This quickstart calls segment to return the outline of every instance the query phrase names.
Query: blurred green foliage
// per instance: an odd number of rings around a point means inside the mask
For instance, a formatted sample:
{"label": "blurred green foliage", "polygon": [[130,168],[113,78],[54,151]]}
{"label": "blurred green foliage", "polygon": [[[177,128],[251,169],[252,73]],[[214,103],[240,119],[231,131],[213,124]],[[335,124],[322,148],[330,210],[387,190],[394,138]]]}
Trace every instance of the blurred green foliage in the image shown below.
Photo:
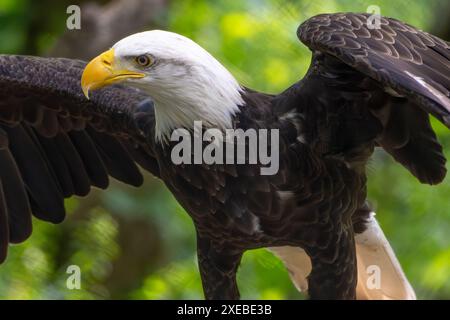
{"label": "blurred green foliage", "polygon": [[[94,299],[111,298],[160,299],[203,298],[195,257],[195,233],[191,220],[159,181],[149,176],[144,187],[138,190],[114,183],[108,192],[95,192],[82,201],[75,199],[67,200],[68,218],[61,226],[54,226],[35,220],[33,235],[26,243],[11,247],[7,262],[0,267],[0,299],[34,298]],[[295,31],[300,22],[318,13],[345,11],[365,12],[369,5],[379,5],[383,15],[395,17],[426,30],[436,27],[444,17],[447,0],[428,1],[354,0],[301,1],[261,0],[238,1],[172,0],[167,10],[167,28],[190,37],[208,50],[230,69],[242,84],[265,92],[279,92],[302,77],[309,66],[310,52],[297,40]],[[383,152],[377,152],[369,168],[369,195],[377,210],[379,219],[419,297],[425,299],[450,298],[450,213],[448,199],[450,184],[448,179],[438,187],[423,186]],[[0,52],[43,54],[65,29],[65,5],[53,5],[55,1],[0,0]],[[298,299],[302,297],[292,285],[282,264],[266,250],[256,250],[245,254],[238,277],[243,298],[268,299]],[[73,264],[80,266],[82,273],[82,290],[66,289],[66,268]],[[443,126],[434,123],[440,138],[450,157],[450,134]],[[45,23],[34,43],[29,41],[37,22]]]}

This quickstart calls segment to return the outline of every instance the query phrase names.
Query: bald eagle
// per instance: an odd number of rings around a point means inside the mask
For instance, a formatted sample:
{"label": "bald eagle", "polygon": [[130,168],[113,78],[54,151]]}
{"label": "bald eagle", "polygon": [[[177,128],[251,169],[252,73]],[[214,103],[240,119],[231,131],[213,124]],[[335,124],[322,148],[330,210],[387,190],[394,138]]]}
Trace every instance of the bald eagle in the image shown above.
{"label": "bald eagle", "polygon": [[[278,95],[265,94],[241,86],[227,69],[196,43],[180,35],[162,31],[149,31],[128,36],[87,64],[75,60],[7,55],[0,55],[0,261],[5,260],[8,243],[19,243],[28,238],[32,230],[32,216],[53,223],[61,222],[65,215],[63,199],[73,195],[86,196],[92,187],[107,189],[109,176],[137,187],[144,181],[138,166],[162,180],[193,219],[196,229],[199,267],[205,295],[209,299],[239,299],[236,274],[243,253],[247,250],[264,247],[272,248],[286,263],[292,277],[299,289],[307,290],[312,299],[390,298],[414,299],[415,295],[367,203],[366,180],[366,165],[375,148],[381,147],[422,182],[433,185],[442,181],[447,173],[442,149],[430,124],[429,114],[450,128],[450,43],[394,19],[381,18],[380,28],[370,28],[366,14],[340,13],[319,15],[304,22],[298,29],[297,35],[312,51],[311,65],[305,77]],[[262,163],[172,163],[171,152],[177,143],[171,138],[174,131],[181,128],[193,135],[191,128],[194,121],[201,121],[204,129],[279,130],[277,146],[267,146],[279,154],[278,171],[271,175],[260,174]],[[381,288],[369,288],[365,280],[368,265],[382,268]]]}

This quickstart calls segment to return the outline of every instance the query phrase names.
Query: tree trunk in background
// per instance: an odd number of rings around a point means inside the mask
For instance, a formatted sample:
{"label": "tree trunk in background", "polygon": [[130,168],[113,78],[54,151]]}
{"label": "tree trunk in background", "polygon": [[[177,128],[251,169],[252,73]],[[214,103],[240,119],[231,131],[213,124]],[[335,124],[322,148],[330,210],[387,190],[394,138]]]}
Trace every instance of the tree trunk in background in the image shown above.
{"label": "tree trunk in background", "polygon": [[438,19],[434,21],[434,25],[432,29],[432,33],[447,41],[450,41],[450,1],[447,1],[446,4],[441,7],[437,8],[437,13],[436,11],[435,17],[443,17],[440,19]]}
{"label": "tree trunk in background", "polygon": [[48,53],[49,56],[55,56],[88,60],[111,47],[114,43],[130,34],[151,29],[160,28],[164,28],[165,24],[168,4],[169,0],[115,0],[103,6],[90,2],[81,5],[81,30],[67,30]]}

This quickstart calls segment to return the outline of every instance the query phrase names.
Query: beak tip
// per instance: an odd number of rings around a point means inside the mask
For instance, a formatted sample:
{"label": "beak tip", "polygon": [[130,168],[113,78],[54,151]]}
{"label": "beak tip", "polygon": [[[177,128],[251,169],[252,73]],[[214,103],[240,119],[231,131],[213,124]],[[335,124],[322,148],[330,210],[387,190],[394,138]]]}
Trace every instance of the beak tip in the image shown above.
{"label": "beak tip", "polygon": [[82,90],[85,97],[89,100],[90,100],[89,93],[89,88],[87,88],[83,87]]}

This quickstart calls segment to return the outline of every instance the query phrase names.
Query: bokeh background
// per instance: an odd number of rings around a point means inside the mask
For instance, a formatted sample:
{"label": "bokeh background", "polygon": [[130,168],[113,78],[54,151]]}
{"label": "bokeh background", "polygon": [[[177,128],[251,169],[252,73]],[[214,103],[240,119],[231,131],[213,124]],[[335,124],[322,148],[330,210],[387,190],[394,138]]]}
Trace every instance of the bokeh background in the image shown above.
{"label": "bokeh background", "polygon": [[[347,0],[294,0],[290,1],[272,0],[235,1],[231,0],[169,0],[61,1],[0,0],[0,53],[30,54],[88,59],[102,51],[119,39],[134,32],[157,28],[178,32],[192,38],[212,53],[245,85],[258,90],[277,93],[303,76],[310,62],[310,52],[297,40],[295,31],[300,22],[319,13],[345,11],[365,12],[370,5],[378,5],[383,15],[395,17],[450,40],[450,4],[448,0],[381,1]],[[54,226],[35,220],[33,236],[23,244],[11,247],[7,262],[0,266],[0,299],[191,299],[203,297],[197,267],[193,224],[188,216],[158,180],[148,175],[144,186],[138,190],[114,182],[107,192],[94,191],[85,199],[74,198],[67,200],[67,219],[62,225]],[[369,196],[377,210],[378,218],[420,299],[450,299],[450,179],[436,187],[423,186],[383,152],[377,152],[369,168]],[[238,276],[242,297],[258,299],[303,299],[291,283],[282,264],[266,250],[256,250],[245,254]],[[79,4],[82,12],[81,30],[66,30],[67,8],[71,4]],[[78,265],[82,272],[82,290],[69,290],[66,286],[68,265]],[[435,127],[450,157],[450,132],[435,122]]]}

